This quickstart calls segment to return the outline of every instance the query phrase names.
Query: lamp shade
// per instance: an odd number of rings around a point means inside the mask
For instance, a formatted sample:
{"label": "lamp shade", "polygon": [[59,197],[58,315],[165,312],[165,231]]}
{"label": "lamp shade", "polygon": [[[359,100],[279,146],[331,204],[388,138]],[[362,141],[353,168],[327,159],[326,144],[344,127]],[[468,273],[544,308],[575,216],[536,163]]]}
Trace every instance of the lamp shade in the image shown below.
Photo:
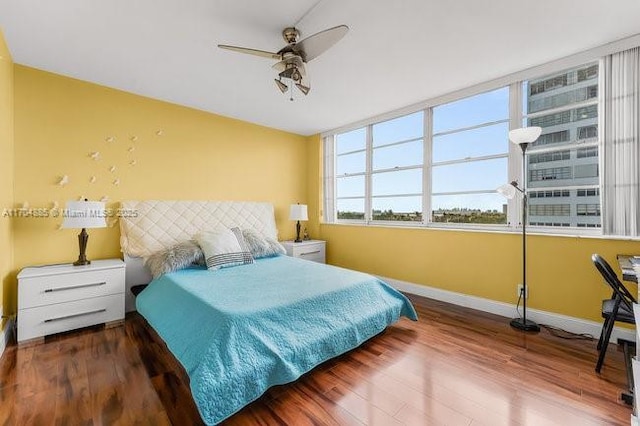
{"label": "lamp shade", "polygon": [[503,196],[508,199],[512,199],[514,198],[516,194],[516,189],[514,185],[509,183],[510,184],[504,184],[497,188],[496,189],[497,192]]}
{"label": "lamp shade", "polygon": [[282,93],[284,93],[288,90],[288,86],[281,81],[277,79],[274,79],[275,82],[277,86]]}
{"label": "lamp shade", "polygon": [[63,228],[99,228],[106,227],[105,203],[97,201],[67,201],[64,213]]}
{"label": "lamp shade", "polygon": [[290,206],[290,214],[289,218],[290,220],[303,221],[308,221],[307,205],[295,204],[294,204]]}
{"label": "lamp shade", "polygon": [[508,135],[510,141],[516,144],[529,143],[533,142],[537,140],[541,133],[542,129],[543,128],[535,126],[533,127],[527,127],[511,130]]}

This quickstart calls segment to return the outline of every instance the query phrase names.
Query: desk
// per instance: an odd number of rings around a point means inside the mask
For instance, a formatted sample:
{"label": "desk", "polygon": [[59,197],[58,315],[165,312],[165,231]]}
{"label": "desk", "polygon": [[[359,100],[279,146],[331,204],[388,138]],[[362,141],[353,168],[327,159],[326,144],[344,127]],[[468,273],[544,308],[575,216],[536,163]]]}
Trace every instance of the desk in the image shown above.
{"label": "desk", "polygon": [[[640,262],[640,257],[632,255],[617,255],[618,262],[623,274],[623,280],[638,283],[638,278],[634,270],[633,266],[632,259],[637,262]],[[640,263],[636,264],[640,266]]]}
{"label": "desk", "polygon": [[[633,360],[633,353],[639,342],[631,342],[619,340],[618,344],[621,344],[624,354],[626,371],[629,390],[621,393],[621,397],[624,402],[630,405],[634,405],[635,378],[633,372],[634,369],[633,364],[638,361]],[[640,266],[640,263],[634,263],[636,262],[640,262],[640,256],[628,255],[617,255],[618,262],[623,274],[623,280],[626,281],[638,283],[638,277],[634,268],[634,266]],[[634,410],[638,410],[636,406]]]}

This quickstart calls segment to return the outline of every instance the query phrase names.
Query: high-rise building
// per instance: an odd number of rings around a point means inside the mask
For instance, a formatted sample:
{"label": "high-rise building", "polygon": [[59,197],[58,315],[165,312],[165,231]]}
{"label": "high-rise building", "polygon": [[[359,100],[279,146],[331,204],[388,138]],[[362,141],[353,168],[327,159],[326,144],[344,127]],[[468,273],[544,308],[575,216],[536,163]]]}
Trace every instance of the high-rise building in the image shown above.
{"label": "high-rise building", "polygon": [[529,147],[527,158],[527,186],[529,190],[529,224],[536,226],[551,226],[597,228],[601,227],[600,204],[598,142],[598,64],[590,64],[525,83],[525,115],[530,126],[539,126],[543,129],[540,138]]}

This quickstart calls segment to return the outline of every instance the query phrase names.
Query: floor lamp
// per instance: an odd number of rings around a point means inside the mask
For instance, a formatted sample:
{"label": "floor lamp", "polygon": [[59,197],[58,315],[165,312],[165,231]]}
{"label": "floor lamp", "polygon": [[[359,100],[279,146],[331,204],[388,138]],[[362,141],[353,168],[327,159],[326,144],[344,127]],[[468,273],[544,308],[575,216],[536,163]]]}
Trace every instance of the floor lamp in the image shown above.
{"label": "floor lamp", "polygon": [[529,144],[537,140],[541,133],[541,127],[526,127],[513,130],[509,132],[509,138],[512,143],[519,145],[522,151],[522,187],[519,186],[517,181],[513,181],[498,188],[497,191],[508,199],[514,198],[517,190],[522,196],[522,268],[523,272],[522,283],[523,316],[519,318],[512,319],[510,325],[514,328],[523,331],[530,331],[535,332],[540,331],[540,327],[534,322],[526,319],[527,287],[527,256],[526,231],[528,203],[528,198],[526,190],[526,169],[525,156],[526,150]]}

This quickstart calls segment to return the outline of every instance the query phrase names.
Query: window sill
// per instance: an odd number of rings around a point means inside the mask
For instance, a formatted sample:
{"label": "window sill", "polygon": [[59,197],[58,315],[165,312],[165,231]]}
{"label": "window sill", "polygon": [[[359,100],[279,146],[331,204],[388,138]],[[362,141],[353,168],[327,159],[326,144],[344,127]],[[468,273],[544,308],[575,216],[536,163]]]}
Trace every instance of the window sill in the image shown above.
{"label": "window sill", "polygon": [[[399,223],[381,222],[367,223],[363,221],[342,221],[330,223],[321,221],[320,226],[353,226],[365,228],[385,228],[436,231],[485,233],[512,234],[521,234],[522,230],[520,227],[512,227],[505,225],[470,225],[466,226],[428,223],[430,224],[406,223]],[[588,230],[579,230],[575,228],[566,229],[535,227],[535,229],[531,228],[527,228],[527,235],[573,238],[582,238],[627,241],[640,241],[640,237],[612,235],[603,235],[600,229]]]}

